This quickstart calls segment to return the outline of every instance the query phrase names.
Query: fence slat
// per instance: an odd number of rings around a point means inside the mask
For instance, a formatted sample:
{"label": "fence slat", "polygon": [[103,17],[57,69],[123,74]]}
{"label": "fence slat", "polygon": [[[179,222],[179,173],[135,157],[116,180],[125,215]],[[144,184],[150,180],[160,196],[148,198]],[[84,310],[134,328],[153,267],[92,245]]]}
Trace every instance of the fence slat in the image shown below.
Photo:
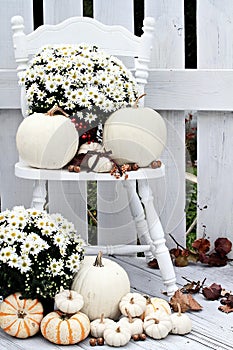
{"label": "fence slat", "polygon": [[[112,183],[102,182],[98,184],[97,202],[98,208],[98,244],[131,243],[136,242],[136,230],[130,213],[126,191],[121,182],[116,184]],[[94,0],[94,7],[93,12],[96,19],[106,24],[117,24],[125,26],[129,30],[133,31],[133,0],[127,1],[121,0],[117,1],[111,0]]]}
{"label": "fence slat", "polygon": [[[217,237],[226,236],[233,241],[233,202],[232,198],[233,188],[232,176],[233,170],[232,154],[233,144],[233,117],[231,112],[209,112],[205,113],[199,112],[197,128],[198,128],[198,202],[199,206],[198,215],[198,235],[202,237],[203,231],[203,224],[206,228],[206,235],[210,236],[212,243]],[[198,68],[233,68],[233,63],[232,59],[233,51],[233,39],[232,35],[233,27],[233,2],[230,0],[199,0],[197,3],[197,24],[198,64]],[[202,208],[206,205],[206,209]]]}
{"label": "fence slat", "polygon": [[70,17],[77,16],[82,16],[83,12],[83,1],[81,0],[69,0],[63,1],[65,0],[43,0],[44,8],[44,23],[47,24],[56,24]]}
{"label": "fence slat", "polygon": [[[1,151],[0,164],[0,183],[1,209],[11,208],[15,205],[25,205],[26,208],[30,205],[32,189],[32,183],[29,181],[17,179],[14,174],[14,165],[18,160],[18,153],[16,149],[15,137],[18,126],[22,119],[21,113],[19,110],[1,109],[0,114],[1,125],[0,130],[0,147]],[[11,17],[15,15],[22,15],[25,19],[25,32],[27,33],[31,31],[33,27],[33,21],[32,0],[13,0],[9,1],[1,1],[0,21],[1,25],[0,48],[0,67],[4,71],[7,69],[11,69],[16,67],[13,49],[11,25]],[[5,88],[10,86],[10,84],[6,75],[4,81]],[[17,87],[16,78],[16,71],[14,71],[15,77],[15,82]],[[12,96],[11,94],[7,96],[8,101]],[[1,94],[1,98],[6,96]]]}
{"label": "fence slat", "polygon": [[[166,174],[165,183],[162,181],[155,181],[152,186],[154,193],[158,194],[156,201],[156,205],[160,214],[162,224],[166,233],[172,234],[181,244],[185,244],[185,162],[184,111],[172,112],[162,110],[161,114],[166,120],[168,131],[168,139],[166,148],[161,158],[166,167]],[[145,16],[149,16],[154,17],[156,22],[155,31],[155,36],[153,50],[153,58],[151,64],[152,68],[184,68],[184,0],[145,0]],[[174,242],[167,237],[168,246],[174,246]],[[156,82],[154,82],[154,90],[156,95]],[[156,104],[153,108],[157,109]]]}
{"label": "fence slat", "polygon": [[12,41],[11,18],[12,16],[19,15],[23,16],[25,19],[25,32],[28,33],[32,31],[33,25],[33,17],[32,0],[12,0],[10,1],[1,1],[0,21],[1,25],[0,48],[0,68],[15,68],[16,64],[14,58],[13,46]]}
{"label": "fence slat", "polygon": [[[58,212],[64,215],[68,220],[72,221],[75,226],[84,239],[87,239],[88,233],[88,227],[86,209],[86,200],[87,194],[85,182],[76,183],[78,182],[64,182],[50,181],[48,186],[49,200],[49,212]],[[44,16],[46,24],[56,24],[69,17],[82,15],[82,0],[69,0],[65,1],[61,0],[44,0]]]}

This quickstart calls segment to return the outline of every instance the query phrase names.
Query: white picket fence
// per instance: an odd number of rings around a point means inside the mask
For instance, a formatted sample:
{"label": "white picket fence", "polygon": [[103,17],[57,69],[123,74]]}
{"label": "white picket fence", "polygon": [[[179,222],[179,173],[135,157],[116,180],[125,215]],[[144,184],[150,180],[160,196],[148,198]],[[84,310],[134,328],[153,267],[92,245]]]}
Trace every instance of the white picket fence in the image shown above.
{"label": "white picket fence", "polygon": [[[226,236],[233,240],[233,163],[232,159],[233,147],[233,8],[233,0],[197,0],[197,44],[198,70],[184,70],[184,0],[144,0],[145,16],[155,17],[156,25],[149,82],[146,91],[146,105],[159,111],[166,120],[168,129],[168,143],[162,159],[166,166],[166,181],[153,183],[155,200],[166,234],[170,233],[183,245],[185,238],[185,110],[197,110],[198,150],[198,235],[202,235],[204,226],[208,237],[213,241],[220,236]],[[12,37],[10,22],[11,16],[23,15],[27,33],[33,30],[33,15],[32,0],[0,0],[0,23],[1,28],[0,45],[0,188],[2,210],[21,204],[30,206],[32,182],[17,179],[14,175],[14,165],[18,158],[15,143],[15,136],[17,128],[22,119],[19,101],[19,92],[13,56]],[[102,186],[99,191],[99,225],[104,234],[108,231],[109,241],[115,242],[119,234],[124,241],[129,230],[133,230],[132,221],[128,215],[121,218],[122,212],[127,213],[124,207],[119,208],[117,215],[106,212],[112,197],[117,201],[117,194]],[[79,190],[85,197],[85,188],[73,189],[73,185],[52,183],[50,187],[50,210],[60,212],[79,226],[78,230],[86,229],[82,212],[82,205],[75,202],[75,195]],[[106,24],[120,24],[133,31],[133,0],[93,0],[94,17]],[[71,16],[83,15],[83,0],[44,0],[44,22],[51,24],[57,23]],[[62,191],[58,196],[58,185]],[[117,192],[123,191],[118,185]],[[168,236],[168,244],[173,245]]]}

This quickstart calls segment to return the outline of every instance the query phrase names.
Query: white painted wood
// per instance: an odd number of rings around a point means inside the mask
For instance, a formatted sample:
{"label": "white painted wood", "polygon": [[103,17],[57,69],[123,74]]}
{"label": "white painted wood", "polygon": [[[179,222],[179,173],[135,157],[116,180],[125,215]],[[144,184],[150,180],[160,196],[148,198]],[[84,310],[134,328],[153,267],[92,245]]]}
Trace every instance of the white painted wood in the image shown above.
{"label": "white painted wood", "polygon": [[0,68],[15,68],[16,66],[14,58],[14,54],[12,44],[12,33],[10,20],[12,16],[20,15],[25,17],[25,29],[26,33],[30,32],[33,28],[33,17],[32,0],[12,0],[10,1],[1,1],[0,21],[1,25],[0,50],[1,54],[0,55]]}
{"label": "white painted wood", "polygon": [[25,207],[29,207],[31,202],[32,194],[32,189],[33,183],[30,179],[29,181],[21,179],[15,177],[14,172],[14,166],[18,159],[18,153],[16,148],[16,144],[15,137],[17,129],[22,120],[21,110],[7,110],[1,109],[0,112],[1,127],[0,128],[0,147],[1,151],[0,162],[0,186],[1,206],[1,210],[5,210],[7,208],[11,209],[14,205],[24,205]]}
{"label": "white painted wood", "polygon": [[[203,69],[199,70],[187,69],[152,69],[150,72],[146,89],[145,105],[156,110],[184,110],[223,111],[233,111],[233,103],[231,91],[233,90],[233,70],[227,69]],[[17,76],[14,70],[0,70],[0,108],[5,109],[15,108],[20,109],[20,90],[17,83]]]}
{"label": "white painted wood", "polygon": [[[81,235],[83,239],[88,240],[88,229],[86,201],[87,195],[87,186],[85,182],[77,183],[73,182],[49,181],[48,186],[48,202],[50,212],[59,212],[70,221],[74,224],[77,230]],[[44,0],[43,4],[44,16],[44,23],[48,25],[54,25],[59,23],[70,17],[82,15],[83,7],[83,2],[80,0],[69,0],[64,2],[63,0]],[[65,42],[69,41],[71,36],[64,38]],[[76,43],[78,39],[75,33],[73,33]],[[58,35],[60,42],[64,39]]]}
{"label": "white painted wood", "polygon": [[77,16],[82,16],[83,12],[83,1],[81,0],[65,0],[67,1],[61,0],[43,0],[44,22],[44,24],[56,24],[70,17]]}
{"label": "white painted wood", "polygon": [[[197,121],[198,135],[198,202],[199,206],[198,215],[198,235],[201,236],[203,231],[203,225],[206,225],[206,234],[211,236],[212,242],[219,236],[226,236],[233,242],[233,220],[232,216],[233,208],[233,184],[231,178],[233,168],[231,156],[233,147],[233,140],[232,136],[233,128],[233,120],[232,113],[209,112],[204,114],[199,112]],[[232,54],[233,40],[232,36],[233,24],[233,5],[232,1],[206,0],[202,1],[198,0],[197,22],[198,36],[198,68],[229,68],[233,68]],[[206,209],[200,210],[206,205]]]}
{"label": "white painted wood", "polygon": [[[181,244],[185,244],[185,217],[184,213],[185,205],[185,164],[184,151],[185,147],[184,138],[184,111],[177,112],[163,112],[162,115],[166,118],[168,130],[168,137],[167,146],[161,158],[166,165],[166,181],[164,187],[164,183],[154,182],[153,187],[153,192],[157,194],[159,198],[163,198],[158,203],[157,208],[166,234],[170,233],[177,238]],[[152,68],[177,68],[184,69],[184,1],[182,0],[145,0],[145,16],[151,16],[155,18],[155,34],[153,46],[153,57],[151,62]],[[153,95],[156,95],[157,85],[157,81],[154,81],[153,88],[154,92]],[[161,193],[162,188],[166,196],[165,201]],[[166,235],[169,247],[172,243],[167,235]],[[159,111],[158,104],[152,107]],[[146,105],[150,106],[150,102],[145,100]],[[164,107],[166,110],[166,103]]]}

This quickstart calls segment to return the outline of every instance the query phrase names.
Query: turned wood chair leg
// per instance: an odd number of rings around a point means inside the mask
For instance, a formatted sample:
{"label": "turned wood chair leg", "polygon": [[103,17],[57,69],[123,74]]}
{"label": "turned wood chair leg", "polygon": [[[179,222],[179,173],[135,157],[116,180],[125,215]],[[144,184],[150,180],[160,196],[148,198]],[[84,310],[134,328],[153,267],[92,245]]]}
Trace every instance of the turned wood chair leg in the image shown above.
{"label": "turned wood chair leg", "polygon": [[169,296],[173,295],[178,288],[176,285],[176,279],[173,265],[171,259],[169,251],[166,245],[165,235],[159,218],[154,206],[152,192],[150,188],[148,180],[142,179],[144,180],[138,180],[138,191],[145,209],[145,212],[149,230],[151,241],[152,239],[152,252],[156,258],[160,269],[163,281],[167,289],[167,295]]}
{"label": "turned wood chair leg", "polygon": [[[145,216],[145,214],[141,201],[137,193],[136,188],[136,180],[126,180],[124,183],[124,187],[126,188],[129,201],[129,204],[132,216],[135,222],[136,229],[138,237],[139,240],[141,245],[149,245],[149,247],[152,243],[152,240],[151,240],[147,223]],[[147,262],[148,262],[154,259],[152,252],[147,250],[144,253]]]}
{"label": "turned wood chair leg", "polygon": [[32,198],[31,207],[36,209],[39,210],[44,210],[44,206],[46,202],[46,197],[47,193],[46,188],[46,180],[36,180],[34,181],[33,190],[33,194]]}

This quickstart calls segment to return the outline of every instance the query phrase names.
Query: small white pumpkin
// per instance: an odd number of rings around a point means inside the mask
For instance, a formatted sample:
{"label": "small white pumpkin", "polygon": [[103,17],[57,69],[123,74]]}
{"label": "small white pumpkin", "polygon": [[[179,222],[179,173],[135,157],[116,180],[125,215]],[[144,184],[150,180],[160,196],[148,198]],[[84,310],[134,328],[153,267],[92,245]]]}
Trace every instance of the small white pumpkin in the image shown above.
{"label": "small white pumpkin", "polygon": [[141,316],[146,309],[146,300],[141,294],[137,293],[127,293],[121,300],[119,304],[119,309],[120,307],[121,313],[125,316],[127,316],[127,309],[129,313],[130,313],[132,317],[136,317]]}
{"label": "small white pumpkin", "polygon": [[166,337],[171,331],[172,327],[172,323],[169,315],[164,314],[162,318],[161,316],[159,320],[157,317],[157,313],[146,316],[144,320],[144,326],[145,333],[149,336],[154,339],[162,339]]}
{"label": "small white pumpkin", "polygon": [[106,317],[115,320],[120,318],[119,302],[124,295],[130,291],[130,282],[126,271],[117,263],[107,258],[102,258],[102,253],[99,252],[98,256],[85,256],[81,264],[80,269],[73,279],[72,289],[84,296],[84,307],[80,310],[89,316],[91,321],[97,319],[103,312]]}
{"label": "small white pumpkin", "polygon": [[131,333],[131,336],[138,334],[142,334],[143,332],[143,321],[139,318],[133,318],[130,313],[126,309],[127,317],[124,317],[124,316],[120,319],[118,323],[124,327],[128,327]]}
{"label": "small white pumpkin", "polygon": [[78,154],[85,154],[89,152],[90,151],[103,152],[104,150],[103,146],[100,144],[96,142],[87,142],[83,144],[79,147],[78,152]]}
{"label": "small white pumpkin", "polygon": [[91,170],[95,172],[100,173],[110,172],[113,166],[113,164],[109,158],[104,156],[99,156],[95,154],[96,155],[92,155],[88,160],[88,166]]}
{"label": "small white pumpkin", "polygon": [[104,333],[104,339],[107,345],[115,347],[118,347],[126,345],[130,340],[131,338],[131,333],[129,329],[122,326],[115,322],[115,323],[105,328]]}
{"label": "small white pumpkin", "polygon": [[81,310],[84,304],[84,301],[83,296],[75,291],[71,290],[64,290],[55,295],[55,303],[57,308],[64,313],[73,314]]}
{"label": "small white pumpkin", "polygon": [[35,113],[25,118],[24,119],[19,126],[16,136],[16,143],[20,158],[30,166],[38,168],[57,169],[63,168],[74,156],[77,151],[79,143],[79,136],[74,124],[69,118],[61,114],[55,116],[54,113],[61,110],[57,107],[55,107],[46,114],[40,113]]}
{"label": "small white pumpkin", "polygon": [[178,312],[176,313],[171,314],[170,316],[172,324],[172,328],[171,333],[176,334],[183,335],[191,332],[192,328],[192,322],[188,315],[181,313],[181,308],[179,303],[177,304],[178,310]]}
{"label": "small white pumpkin", "polygon": [[152,297],[144,296],[146,298],[147,304],[146,309],[143,315],[143,319],[146,316],[151,314],[152,313],[164,313],[168,315],[172,314],[171,313],[171,309],[169,303],[165,300],[161,298],[156,297]]}
{"label": "small white pumpkin", "polygon": [[96,338],[103,337],[103,334],[105,329],[108,325],[116,323],[111,319],[107,318],[104,318],[104,314],[102,313],[100,317],[100,318],[97,319],[92,321],[90,325],[91,329],[91,335]]}
{"label": "small white pumpkin", "polygon": [[136,106],[126,108],[122,108],[112,113],[106,122],[105,121],[103,136],[103,144],[106,151],[112,151],[112,157],[117,163],[121,165],[125,163],[136,163],[141,167],[145,167],[149,166],[151,162],[159,158],[166,144],[167,132],[164,120],[159,113],[148,107],[143,107],[135,108]]}

